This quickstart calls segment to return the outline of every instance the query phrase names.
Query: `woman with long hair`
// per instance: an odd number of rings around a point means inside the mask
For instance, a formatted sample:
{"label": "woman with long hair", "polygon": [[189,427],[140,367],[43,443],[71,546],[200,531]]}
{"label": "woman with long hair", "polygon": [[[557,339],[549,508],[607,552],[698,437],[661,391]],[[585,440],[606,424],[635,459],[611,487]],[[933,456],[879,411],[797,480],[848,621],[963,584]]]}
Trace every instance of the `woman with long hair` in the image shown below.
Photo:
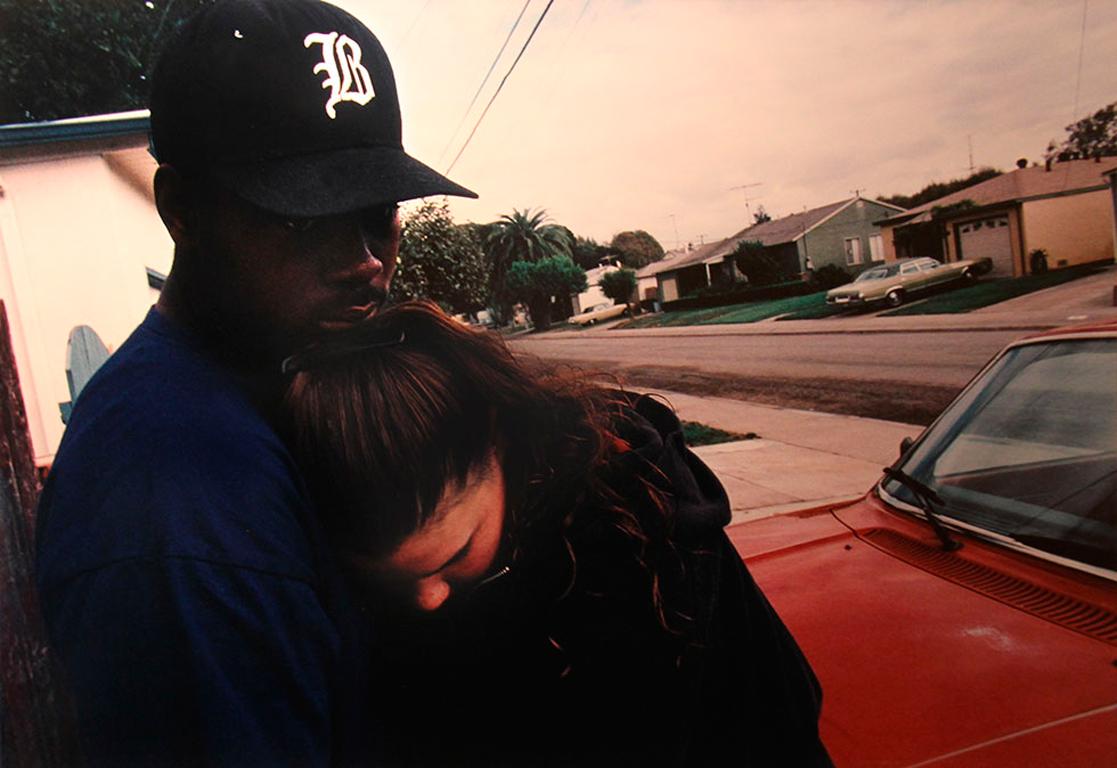
{"label": "woman with long hair", "polygon": [[830,765],[816,728],[821,692],[808,664],[723,533],[730,516],[725,490],[710,470],[686,447],[674,412],[652,397],[603,388],[575,376],[542,375],[519,364],[496,335],[463,326],[429,303],[406,303],[287,361],[290,437],[335,547],[367,601],[377,635],[375,691],[387,765]]}

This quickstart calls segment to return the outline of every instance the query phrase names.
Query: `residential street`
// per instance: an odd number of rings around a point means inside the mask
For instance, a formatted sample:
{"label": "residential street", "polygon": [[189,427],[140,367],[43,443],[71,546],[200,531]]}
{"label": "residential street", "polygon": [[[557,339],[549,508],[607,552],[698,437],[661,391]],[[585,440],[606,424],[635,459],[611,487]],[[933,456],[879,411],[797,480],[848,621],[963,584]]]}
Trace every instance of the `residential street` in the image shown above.
{"label": "residential street", "polygon": [[927,425],[982,366],[1009,341],[1024,335],[1067,325],[1117,318],[1112,299],[1116,269],[1111,268],[1089,277],[966,314],[887,317],[861,314],[818,320],[784,321],[629,330],[601,327],[585,331],[555,331],[538,335],[521,334],[512,340],[513,350],[550,362],[570,363],[590,371],[613,374],[632,387],[723,397],[773,405]]}
{"label": "residential street", "polygon": [[[661,330],[584,334],[575,338],[551,336],[519,337],[513,347],[546,359],[584,362],[591,367],[597,366],[629,368],[647,365],[675,367],[683,370],[746,377],[753,376],[798,379],[838,379],[864,382],[866,389],[878,388],[882,382],[928,384],[961,387],[991,355],[1021,332],[1000,330],[929,333],[803,333],[792,336],[741,334],[726,326],[721,335],[673,333],[668,335]],[[806,325],[815,321],[801,321],[795,325]]]}

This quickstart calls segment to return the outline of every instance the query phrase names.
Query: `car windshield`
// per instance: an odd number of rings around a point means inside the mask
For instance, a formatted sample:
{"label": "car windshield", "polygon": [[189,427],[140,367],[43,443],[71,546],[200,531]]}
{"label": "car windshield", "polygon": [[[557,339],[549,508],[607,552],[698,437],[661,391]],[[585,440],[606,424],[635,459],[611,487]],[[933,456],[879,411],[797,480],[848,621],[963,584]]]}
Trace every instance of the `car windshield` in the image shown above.
{"label": "car windshield", "polygon": [[865,271],[858,275],[854,282],[861,282],[870,280],[881,279],[887,277],[891,274],[895,274],[895,268],[885,267],[877,267]]}
{"label": "car windshield", "polygon": [[[1117,339],[1037,342],[1011,349],[983,374],[943,415],[899,468],[936,491],[943,501],[940,511],[945,518],[989,531],[1056,556],[1117,571]],[[883,495],[915,506],[916,500],[908,489],[892,479],[881,485]]]}

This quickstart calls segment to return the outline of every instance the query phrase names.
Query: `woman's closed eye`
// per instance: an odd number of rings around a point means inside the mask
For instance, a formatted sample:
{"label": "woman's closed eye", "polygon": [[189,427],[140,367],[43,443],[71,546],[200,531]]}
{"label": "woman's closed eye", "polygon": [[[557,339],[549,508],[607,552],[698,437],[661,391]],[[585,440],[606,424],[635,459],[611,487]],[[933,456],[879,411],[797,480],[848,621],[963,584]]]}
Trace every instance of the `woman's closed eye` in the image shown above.
{"label": "woman's closed eye", "polygon": [[490,575],[502,538],[504,522],[504,492],[503,473],[494,455],[487,465],[470,474],[466,482],[446,492],[427,523],[408,537],[388,556],[372,565],[382,580],[411,592],[417,605],[424,610],[435,610],[455,592],[467,589]]}

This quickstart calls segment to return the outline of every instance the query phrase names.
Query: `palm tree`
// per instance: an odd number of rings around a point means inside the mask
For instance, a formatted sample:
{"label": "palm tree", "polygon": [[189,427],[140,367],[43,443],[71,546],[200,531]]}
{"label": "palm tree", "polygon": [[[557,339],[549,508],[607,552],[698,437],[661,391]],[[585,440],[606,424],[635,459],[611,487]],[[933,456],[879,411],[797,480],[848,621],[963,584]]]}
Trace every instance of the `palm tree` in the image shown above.
{"label": "palm tree", "polygon": [[502,317],[506,317],[511,305],[505,289],[505,280],[509,266],[516,261],[534,262],[547,257],[572,255],[573,238],[569,229],[550,222],[545,209],[532,210],[526,208],[521,211],[516,209],[490,224],[486,244],[492,266],[492,280],[491,284],[494,307]]}

